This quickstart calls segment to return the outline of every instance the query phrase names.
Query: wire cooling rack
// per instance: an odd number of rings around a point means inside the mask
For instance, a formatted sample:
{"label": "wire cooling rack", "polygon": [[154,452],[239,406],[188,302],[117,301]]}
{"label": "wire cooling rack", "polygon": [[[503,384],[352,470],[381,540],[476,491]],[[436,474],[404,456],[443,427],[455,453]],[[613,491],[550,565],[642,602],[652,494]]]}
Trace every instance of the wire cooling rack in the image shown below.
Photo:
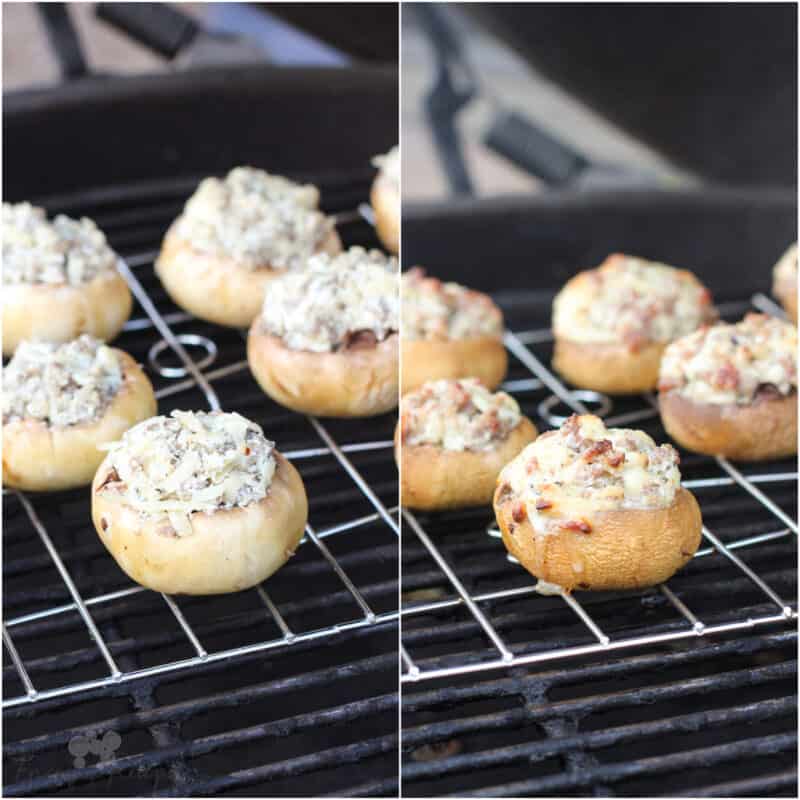
{"label": "wire cooling rack", "polygon": [[[352,599],[356,614],[320,627],[304,625],[304,631],[294,631],[263,583],[250,591],[279,634],[275,637],[219,649],[209,649],[176,598],[162,593],[165,610],[177,625],[193,655],[131,670],[119,666],[124,659],[115,657],[93,616],[111,608],[115,602],[151,591],[133,584],[115,590],[87,596],[78,587],[59,545],[59,536],[43,521],[50,502],[49,495],[33,495],[14,490],[4,490],[5,505],[18,501],[34,536],[38,537],[67,591],[68,602],[46,605],[29,613],[6,616],[2,629],[3,643],[24,692],[3,699],[4,709],[82,692],[251,654],[334,637],[346,631],[390,624],[398,619],[395,601],[382,603],[390,609],[375,612],[362,587],[368,583],[361,566],[361,588],[325,541],[370,526],[376,551],[389,540],[395,548],[399,531],[398,506],[383,501],[357,468],[352,456],[373,451],[384,454],[386,462],[392,462],[392,438],[371,439],[368,432],[377,430],[375,424],[366,425],[367,439],[339,444],[332,430],[336,423],[305,417],[317,441],[314,446],[282,450],[283,454],[297,464],[334,458],[339,474],[353,483],[370,512],[354,515],[346,508],[338,522],[316,529],[312,512],[300,547],[312,549]],[[249,370],[245,359],[215,366],[221,351],[215,336],[240,335],[204,324],[180,310],[159,311],[159,305],[171,307],[152,276],[151,267],[157,252],[128,252],[118,266],[145,316],[130,319],[116,345],[132,352],[157,335],[145,352],[151,377],[157,379],[156,399],[179,397],[188,407],[195,407],[198,389],[208,410],[223,410],[219,391],[234,377]],[[78,614],[105,669],[99,677],[42,688],[37,687],[14,640],[15,629]],[[372,225],[372,210],[363,204],[356,210],[334,215],[338,227],[363,218]],[[176,333],[174,328],[187,322],[210,334]],[[312,500],[315,486],[304,476],[309,495]],[[220,603],[216,597],[195,599],[201,603]],[[175,364],[162,363],[170,351]],[[277,573],[293,571],[291,561]],[[243,353],[243,338],[239,347],[226,351]],[[326,470],[308,470],[323,477]],[[150,282],[150,292],[142,284]],[[189,351],[202,354],[193,358]],[[127,334],[137,337],[135,344]]]}
{"label": "wire cooling rack", "polygon": [[[473,522],[448,515],[419,515],[403,508],[404,548],[412,535],[417,538],[414,559],[436,564],[411,582],[412,571],[403,566],[403,604],[401,612],[403,683],[409,683],[567,658],[621,650],[772,625],[792,625],[798,616],[790,600],[777,591],[737,553],[798,536],[797,522],[763,491],[797,483],[796,461],[761,465],[743,471],[724,458],[692,457],[692,478],[687,480],[685,468],[683,485],[695,494],[705,515],[706,491],[729,487],[747,496],[771,519],[774,529],[724,540],[704,524],[703,537],[707,545],[695,554],[694,561],[718,555],[737,573],[752,584],[763,601],[754,608],[733,609],[731,614],[705,619],[701,608],[691,608],[666,582],[656,588],[677,616],[677,624],[648,625],[647,619],[637,620],[638,603],[633,606],[619,635],[607,632],[576,595],[562,591],[558,596],[578,621],[588,641],[577,644],[565,643],[563,635],[544,632],[539,641],[510,643],[494,619],[491,608],[537,595],[536,580],[520,568],[510,581],[521,585],[482,592],[467,589],[481,568],[454,565],[475,543],[448,544],[453,555],[448,559],[443,541],[448,532],[472,531]],[[602,415],[609,426],[639,426],[659,423],[655,396],[648,393],[627,404],[634,406],[615,414],[613,400],[593,391],[569,390],[547,366],[548,356],[540,355],[553,344],[550,329],[507,331],[504,342],[517,373],[525,376],[506,381],[502,388],[517,397],[521,404],[540,392],[546,393],[536,408],[539,419],[556,428],[571,412]],[[748,300],[720,305],[721,315],[737,319],[749,309],[784,317],[783,310],[760,292]],[[421,649],[448,637],[462,643],[459,652],[416,658],[414,644]],[[461,610],[461,622],[448,622],[451,632],[443,633],[442,615]],[[485,527],[486,535],[500,540],[500,533],[493,518]],[[667,436],[660,427],[654,438],[666,442]],[[480,644],[468,634],[478,627]],[[474,644],[470,650],[464,649],[465,638]],[[501,541],[495,541],[498,552],[505,552]],[[641,598],[641,593],[626,596]]]}

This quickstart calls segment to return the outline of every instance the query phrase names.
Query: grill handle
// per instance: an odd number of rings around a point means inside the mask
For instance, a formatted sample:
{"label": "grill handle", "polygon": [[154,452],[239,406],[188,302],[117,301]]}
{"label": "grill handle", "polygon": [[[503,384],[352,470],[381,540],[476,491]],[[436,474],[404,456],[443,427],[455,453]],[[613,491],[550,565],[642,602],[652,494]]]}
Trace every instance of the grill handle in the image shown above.
{"label": "grill handle", "polygon": [[571,182],[590,166],[590,161],[515,111],[501,110],[496,114],[484,136],[485,145],[520,168],[534,175],[550,186],[558,186]]}
{"label": "grill handle", "polygon": [[97,4],[95,9],[97,17],[122,31],[138,42],[166,58],[171,59],[192,42],[200,31],[200,27],[187,15],[164,3],[102,2]]}
{"label": "grill handle", "polygon": [[80,38],[71,20],[66,3],[48,3],[38,2],[36,6],[51,46],[58,62],[62,77],[67,80],[72,80],[86,76],[89,70],[82,49]]}

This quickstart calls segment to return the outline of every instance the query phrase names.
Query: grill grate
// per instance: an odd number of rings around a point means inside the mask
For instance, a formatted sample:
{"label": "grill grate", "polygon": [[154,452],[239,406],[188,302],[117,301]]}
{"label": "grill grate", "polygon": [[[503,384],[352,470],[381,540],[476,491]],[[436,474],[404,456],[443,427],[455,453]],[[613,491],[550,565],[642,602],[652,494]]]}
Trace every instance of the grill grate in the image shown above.
{"label": "grill grate", "polygon": [[[296,557],[265,584],[245,592],[220,597],[168,597],[132,584],[113,562],[92,530],[87,490],[41,495],[4,491],[4,683],[6,794],[69,792],[74,785],[89,794],[121,794],[183,794],[241,792],[244,787],[269,787],[268,793],[317,794],[337,786],[340,793],[393,794],[396,786],[397,498],[391,436],[394,414],[365,421],[319,420],[288,412],[265,397],[246,368],[242,333],[200,322],[173,306],[150,268],[161,236],[194,184],[184,181],[63,198],[44,206],[92,216],[124,259],[120,267],[136,299],[134,314],[115,344],[146,365],[159,401],[159,414],[182,408],[235,410],[257,422],[301,472],[309,495],[310,519]],[[365,209],[350,211],[369,192],[369,173],[316,182],[346,244],[377,245]],[[122,741],[113,754],[73,761],[69,742],[113,731]],[[351,764],[359,761],[358,787]],[[268,756],[259,744],[271,740]]]}
{"label": "grill grate", "polygon": [[[420,515],[404,509],[402,638],[403,684],[403,792],[405,796],[674,795],[794,794],[796,642],[796,462],[789,460],[739,469],[725,459],[680,452],[684,484],[694,492],[703,510],[705,543],[690,564],[666,584],[647,591],[541,596],[534,590],[535,580],[507,555],[486,509]],[[642,427],[658,442],[667,440],[651,396],[611,400],[594,392],[571,392],[548,368],[552,344],[550,330],[514,326],[506,337],[510,368],[505,387],[541,430],[559,425],[568,413],[599,412],[609,425]],[[765,295],[755,293],[750,300],[722,304],[724,317],[737,319],[750,307],[769,313],[783,313]],[[550,302],[516,302],[508,312],[517,321],[545,318]]]}

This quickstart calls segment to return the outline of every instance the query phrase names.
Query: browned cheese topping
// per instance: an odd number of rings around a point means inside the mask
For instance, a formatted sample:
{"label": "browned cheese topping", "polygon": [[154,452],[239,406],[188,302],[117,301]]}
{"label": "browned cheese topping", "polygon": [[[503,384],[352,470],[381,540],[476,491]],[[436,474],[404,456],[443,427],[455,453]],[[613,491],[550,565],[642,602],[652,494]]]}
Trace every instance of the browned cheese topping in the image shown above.
{"label": "browned cheese topping", "polygon": [[422,268],[416,267],[402,274],[402,335],[404,339],[433,339],[438,340],[492,337],[501,338],[503,333],[503,319],[501,311],[487,295],[451,282],[444,282],[432,277],[428,277]]}
{"label": "browned cheese topping", "polygon": [[698,403],[747,405],[760,397],[785,396],[797,391],[797,329],[788,322],[762,314],[749,313],[736,324],[723,323],[704,328],[674,342],[665,351],[660,368],[659,391],[664,392],[674,391]]}
{"label": "browned cheese topping", "polygon": [[515,400],[504,392],[493,393],[476,379],[430,381],[401,399],[401,432],[403,445],[431,445],[453,451],[479,451],[492,449],[515,429],[521,420],[520,410]]}
{"label": "browned cheese topping", "polygon": [[556,337],[580,343],[625,344],[633,351],[650,342],[668,342],[716,319],[716,312],[709,292],[690,272],[626,255],[616,254],[608,257],[599,268],[580,273],[556,297],[553,308],[553,327]]}
{"label": "browned cheese topping", "polygon": [[527,519],[537,533],[552,534],[564,529],[590,535],[592,529],[591,518],[595,512],[623,509],[655,509],[670,506],[680,485],[679,460],[677,452],[668,444],[657,446],[646,433],[636,430],[607,428],[601,419],[592,415],[573,415],[559,429],[542,434],[503,469],[497,483],[516,503],[512,511],[513,521],[520,523]]}

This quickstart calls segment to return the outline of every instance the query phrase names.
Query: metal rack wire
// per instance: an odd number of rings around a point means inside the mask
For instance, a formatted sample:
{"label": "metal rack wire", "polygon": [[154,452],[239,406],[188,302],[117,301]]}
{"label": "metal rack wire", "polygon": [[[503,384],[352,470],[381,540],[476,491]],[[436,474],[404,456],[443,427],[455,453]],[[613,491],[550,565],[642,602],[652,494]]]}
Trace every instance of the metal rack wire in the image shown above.
{"label": "metal rack wire", "polygon": [[[484,605],[538,593],[535,578],[520,586],[481,593],[469,591],[456,568],[451,565],[419,516],[403,508],[404,530],[413,533],[437,568],[438,581],[450,589],[449,596],[429,600],[404,602],[400,613],[404,641],[401,647],[402,681],[407,684],[561,659],[630,650],[656,644],[777,625],[791,625],[798,615],[789,598],[784,597],[738,555],[739,551],[798,535],[797,523],[759,488],[797,481],[797,469],[741,471],[725,458],[719,457],[702,461],[714,471],[682,483],[697,494],[702,509],[704,490],[731,486],[749,495],[780,524],[777,529],[725,542],[705,525],[702,534],[709,546],[697,551],[695,560],[717,554],[723,557],[760,592],[768,606],[754,614],[749,608],[724,621],[704,620],[702,610],[692,609],[665,583],[657,589],[678,616],[679,624],[655,631],[637,631],[632,635],[617,636],[605,632],[575,595],[561,591],[560,599],[590,635],[591,643],[571,645],[539,640],[534,648],[507,642]],[[550,390],[537,406],[538,416],[555,428],[566,418],[556,412],[561,405],[571,412],[600,414],[610,426],[632,425],[659,417],[653,394],[642,395],[640,407],[614,415],[611,399],[595,392],[569,390],[534,351],[534,347],[548,346],[553,340],[549,328],[506,332],[505,345],[510,354],[529,374],[525,377],[507,381],[502,388],[513,395]],[[466,609],[472,627],[478,627],[486,644],[479,650],[423,660],[415,658],[404,621],[450,609]],[[720,307],[721,314],[738,316],[750,307],[762,312],[782,316],[784,311],[764,294],[754,294],[749,302],[731,303]],[[490,537],[501,537],[493,519],[485,528]],[[437,582],[434,576],[425,585]]]}
{"label": "metal rack wire", "polygon": [[[243,656],[330,638],[354,630],[388,625],[398,620],[398,610],[375,612],[362,590],[326,544],[326,539],[372,525],[394,542],[399,534],[398,507],[383,502],[354,464],[349,454],[383,450],[391,460],[391,439],[381,439],[338,444],[327,423],[308,416],[308,421],[320,445],[282,451],[292,461],[332,458],[372,508],[372,513],[351,516],[318,530],[309,522],[300,546],[313,549],[340,581],[360,612],[342,621],[298,632],[293,630],[263,584],[252,589],[261,605],[280,633],[278,637],[210,651],[174,598],[161,594],[167,611],[182,632],[194,655],[141,668],[121,666],[94,620],[93,612],[122,599],[150,591],[135,585],[86,597],[81,593],[36,506],[46,501],[42,496],[28,495],[19,491],[3,491],[6,504],[16,498],[62,580],[70,601],[6,618],[2,628],[3,641],[24,692],[3,699],[5,709],[109,687]],[[155,391],[158,399],[200,390],[210,411],[222,409],[216,388],[225,380],[247,369],[247,362],[242,360],[207,370],[216,360],[219,350],[213,338],[192,333],[176,335],[172,326],[193,319],[181,311],[162,314],[135,272],[153,262],[156,252],[129,252],[118,266],[145,315],[128,321],[123,332],[156,332],[159,336],[148,349],[148,362],[153,374],[165,380]],[[105,667],[104,676],[44,689],[38,689],[16,647],[12,633],[17,626],[47,621],[77,612]],[[362,205],[358,210],[335,215],[338,226],[363,218],[370,222],[370,209]],[[183,366],[163,366],[158,358],[169,349]],[[196,361],[190,354],[189,349],[200,347],[206,355]]]}

